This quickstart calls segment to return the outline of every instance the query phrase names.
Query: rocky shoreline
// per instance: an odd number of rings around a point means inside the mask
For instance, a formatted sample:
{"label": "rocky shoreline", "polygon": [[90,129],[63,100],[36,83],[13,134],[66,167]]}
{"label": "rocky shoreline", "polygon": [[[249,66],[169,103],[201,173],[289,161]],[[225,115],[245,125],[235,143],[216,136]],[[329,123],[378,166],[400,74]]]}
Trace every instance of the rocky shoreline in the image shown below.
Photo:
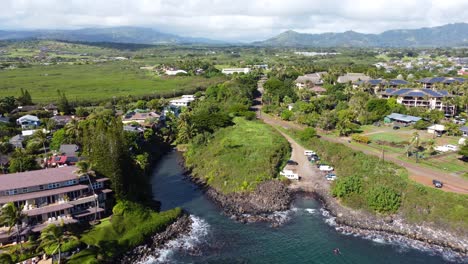
{"label": "rocky shoreline", "polygon": [[[468,262],[468,238],[466,232],[456,234],[425,224],[418,225],[410,223],[398,215],[379,217],[363,211],[357,211],[343,206],[324,189],[317,188],[312,195],[322,203],[323,208],[329,212],[336,226],[337,231],[347,234],[353,234],[365,237],[377,236],[390,241],[395,241],[407,239],[410,244],[418,244],[419,249],[423,247],[440,253],[450,251],[460,259]],[[408,240],[414,241],[414,243]]]}
{"label": "rocky shoreline", "polygon": [[129,264],[139,263],[143,262],[149,258],[158,258],[157,250],[165,247],[166,243],[190,232],[192,227],[192,220],[188,214],[185,213],[180,217],[173,223],[168,226],[165,230],[154,235],[144,244],[137,247],[129,251],[122,257],[116,263]]}

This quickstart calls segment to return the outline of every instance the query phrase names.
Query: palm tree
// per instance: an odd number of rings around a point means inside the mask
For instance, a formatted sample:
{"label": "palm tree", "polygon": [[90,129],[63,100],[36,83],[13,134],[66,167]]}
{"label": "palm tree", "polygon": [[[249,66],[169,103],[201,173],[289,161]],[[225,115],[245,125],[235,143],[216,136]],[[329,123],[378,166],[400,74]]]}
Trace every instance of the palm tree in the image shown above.
{"label": "palm tree", "polygon": [[91,223],[97,223],[97,219],[98,201],[97,197],[98,198],[96,194],[90,178],[90,176],[95,177],[96,175],[95,171],[92,170],[92,165],[87,161],[81,160],[83,161],[79,161],[76,165],[78,169],[73,172],[79,177],[83,177],[83,176],[87,177],[90,188],[93,194],[95,204],[95,208],[94,219]]}
{"label": "palm tree", "polygon": [[33,134],[32,141],[43,146],[44,155],[45,157],[47,153],[45,145],[47,141],[47,134],[45,133],[41,130],[38,130]]}
{"label": "palm tree", "polygon": [[72,232],[64,231],[63,226],[58,226],[53,224],[49,224],[46,228],[42,230],[39,240],[40,242],[40,247],[43,248],[53,246],[57,246],[52,252],[51,254],[54,255],[54,253],[58,251],[58,263],[61,264],[61,249],[64,244],[71,241],[77,241],[79,238],[70,233]]}
{"label": "palm tree", "polygon": [[427,141],[426,145],[427,151],[430,153],[428,154],[433,154],[435,150],[435,140],[431,139],[432,140]]}
{"label": "palm tree", "polygon": [[23,250],[22,243],[20,243],[20,229],[22,224],[22,220],[26,218],[26,214],[23,214],[22,210],[14,205],[12,202],[6,204],[1,208],[0,219],[0,224],[8,226],[8,234],[9,236],[13,228],[16,228],[16,242],[20,244],[20,249],[22,253]]}
{"label": "palm tree", "polygon": [[416,151],[416,162],[418,162],[418,156],[420,144],[420,136],[418,132],[414,132],[411,139],[410,144]]}
{"label": "palm tree", "polygon": [[71,122],[67,123],[64,128],[65,130],[65,134],[70,137],[74,139],[75,141],[79,141],[80,137],[81,137],[81,133],[79,125],[79,121],[76,119],[72,119]]}

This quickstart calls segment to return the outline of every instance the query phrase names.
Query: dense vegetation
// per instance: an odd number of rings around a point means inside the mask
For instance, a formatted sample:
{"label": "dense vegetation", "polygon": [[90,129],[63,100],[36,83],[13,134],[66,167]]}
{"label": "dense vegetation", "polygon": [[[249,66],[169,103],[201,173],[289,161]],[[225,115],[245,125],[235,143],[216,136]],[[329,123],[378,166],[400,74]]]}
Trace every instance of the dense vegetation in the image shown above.
{"label": "dense vegetation", "polygon": [[120,201],[113,209],[113,213],[112,217],[104,219],[101,223],[82,235],[80,240],[90,247],[73,256],[68,263],[84,264],[87,263],[100,263],[112,260],[132,248],[143,243],[147,237],[162,230],[177,219],[183,213],[179,207],[171,210],[158,213],[137,203],[125,201]]}
{"label": "dense vegetation", "polygon": [[317,152],[322,158],[334,166],[339,177],[332,187],[332,194],[340,199],[342,203],[350,207],[384,214],[393,213],[398,213],[408,220],[417,223],[428,222],[443,227],[459,230],[466,230],[468,226],[468,196],[443,191],[423,186],[408,179],[405,169],[393,163],[382,161],[378,158],[351,149],[342,144],[333,143],[315,138],[301,140],[297,132],[289,132],[305,146]]}

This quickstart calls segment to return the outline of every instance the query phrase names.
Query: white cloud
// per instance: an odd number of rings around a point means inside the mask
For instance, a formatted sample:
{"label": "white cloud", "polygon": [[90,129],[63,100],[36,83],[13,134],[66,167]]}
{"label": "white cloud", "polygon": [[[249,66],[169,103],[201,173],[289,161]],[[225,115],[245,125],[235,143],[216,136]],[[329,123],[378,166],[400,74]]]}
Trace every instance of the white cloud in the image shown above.
{"label": "white cloud", "polygon": [[269,37],[288,29],[311,33],[330,32],[340,32],[351,30],[367,33],[378,33],[388,29],[425,27],[457,22],[468,22],[468,1],[464,0],[336,0],[246,0],[227,1],[223,0],[68,0],[0,0],[0,29],[73,28],[104,26],[142,26],[154,28],[163,32],[174,33],[186,36],[207,37],[217,39],[240,40],[257,40]]}

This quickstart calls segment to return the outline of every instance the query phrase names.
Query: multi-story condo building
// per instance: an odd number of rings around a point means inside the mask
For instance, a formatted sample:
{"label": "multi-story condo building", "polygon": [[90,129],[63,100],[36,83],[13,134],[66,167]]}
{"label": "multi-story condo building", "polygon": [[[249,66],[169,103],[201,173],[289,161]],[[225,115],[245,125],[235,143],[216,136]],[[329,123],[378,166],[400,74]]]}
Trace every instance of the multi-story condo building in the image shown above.
{"label": "multi-story condo building", "polygon": [[430,78],[424,78],[417,81],[422,84],[424,89],[433,89],[435,84],[441,84],[445,85],[456,84],[460,84],[467,81],[466,79],[459,77],[436,77],[432,78],[428,77]]}
{"label": "multi-story condo building", "polygon": [[[39,232],[49,224],[67,224],[76,223],[80,221],[86,221],[93,220],[96,213],[98,218],[104,215],[111,209],[112,201],[111,196],[112,190],[105,188],[108,182],[108,178],[99,178],[89,177],[86,175],[79,176],[74,172],[78,169],[72,165],[66,167],[31,171],[19,173],[0,175],[0,207],[10,202],[22,210],[25,217],[20,229],[23,238],[32,232]],[[0,243],[4,243],[12,240],[15,232],[8,233],[6,227],[0,227]]]}
{"label": "multi-story condo building", "polygon": [[445,98],[451,98],[452,96],[447,91],[443,90],[436,91],[429,89],[413,89],[405,88],[403,89],[387,89],[381,93],[381,98],[387,99],[390,98],[395,97],[398,103],[408,107],[421,107],[443,111],[446,115],[451,116],[455,115],[456,108],[453,104],[446,102]]}

